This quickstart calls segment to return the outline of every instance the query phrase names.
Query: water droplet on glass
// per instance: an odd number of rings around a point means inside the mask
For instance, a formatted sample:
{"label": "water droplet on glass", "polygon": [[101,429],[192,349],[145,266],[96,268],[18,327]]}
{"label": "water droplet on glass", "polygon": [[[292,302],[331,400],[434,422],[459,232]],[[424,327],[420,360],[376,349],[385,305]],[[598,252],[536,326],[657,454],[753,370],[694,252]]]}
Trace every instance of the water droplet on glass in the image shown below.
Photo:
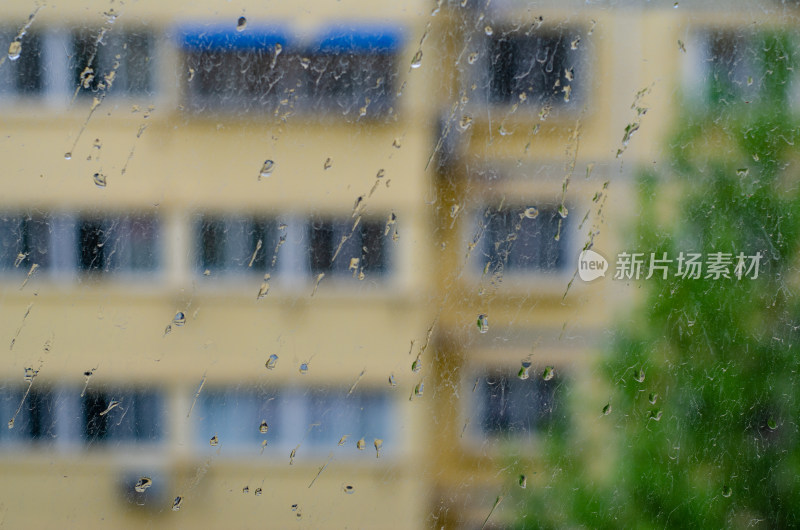
{"label": "water droplet on glass", "polygon": [[523,361],[520,368],[518,372],[518,377],[522,380],[527,380],[529,377],[529,371],[532,364],[530,361]]}
{"label": "water droplet on glass", "polygon": [[475,63],[478,57],[478,56],[477,52],[473,52],[468,55],[467,60],[470,65]]}
{"label": "water droplet on glass", "polygon": [[375,439],[374,442],[374,446],[376,450],[376,458],[379,458],[380,454],[380,449],[382,448],[383,440],[381,439]]}
{"label": "water droplet on glass", "polygon": [[486,35],[491,36],[493,33],[493,29],[490,25],[486,25],[484,29],[484,31]]}
{"label": "water droplet on glass", "polygon": [[645,373],[643,369],[640,369],[638,373],[634,375],[634,378],[637,382],[642,383],[645,379]]}
{"label": "water droplet on glass", "polygon": [[651,404],[655,404],[658,399],[658,394],[656,393],[650,393],[648,399],[648,400]]}
{"label": "water droplet on glass", "polygon": [[259,429],[260,433],[265,434],[268,432],[268,423],[265,421],[267,420],[263,420],[260,425]]}
{"label": "water droplet on glass", "polygon": [[602,411],[603,415],[608,415],[611,413],[612,409],[610,402],[603,407]]}
{"label": "water droplet on glass", "polygon": [[401,148],[401,141],[399,138],[395,138],[393,141],[392,146],[397,149]]}
{"label": "water droplet on glass", "polygon": [[529,219],[533,219],[537,218],[539,213],[537,208],[533,207],[529,207],[524,210],[524,217],[528,218]]}
{"label": "water droplet on glass", "polygon": [[324,170],[328,170],[332,165],[332,163],[331,158],[327,158],[324,163],[323,168]]}
{"label": "water droplet on glass", "polygon": [[14,429],[15,419],[13,418],[9,420],[7,425],[9,429]]}
{"label": "water droplet on glass", "polygon": [[568,210],[564,204],[561,204],[558,209],[558,213],[561,218],[566,218],[568,214]]}
{"label": "water droplet on glass", "polygon": [[519,485],[522,489],[526,489],[527,485],[527,477],[523,474],[519,476]]}
{"label": "water droplet on glass", "polygon": [[366,446],[366,444],[364,438],[362,438],[358,440],[356,446],[358,450],[364,450]]}
{"label": "water droplet on glass", "polygon": [[72,156],[72,153],[70,152],[66,152],[64,155],[65,160],[71,160]]}
{"label": "water droplet on glass", "polygon": [[214,447],[218,446],[219,442],[219,439],[217,435],[215,434],[216,435],[212,436],[209,442],[212,447]]}
{"label": "water droplet on glass", "polygon": [[389,385],[393,387],[397,385],[397,383],[394,374],[391,374],[388,379],[388,381]]}
{"label": "water droplet on glass", "polygon": [[270,278],[270,274],[266,274],[257,294],[257,299],[262,299],[267,296],[270,287],[268,281]]}
{"label": "water droplet on glass", "polygon": [[152,480],[148,477],[141,477],[135,485],[135,492],[142,493],[148,488],[152,485]]}
{"label": "water droplet on glass", "polygon": [[10,43],[8,50],[8,58],[12,61],[17,60],[20,56],[22,48],[21,42],[15,40]]}
{"label": "water droplet on glass", "polygon": [[343,435],[340,439],[338,443],[338,446],[343,446],[349,436],[350,435]]}
{"label": "water droplet on glass", "polygon": [[271,354],[268,359],[266,363],[266,368],[271,370],[275,368],[276,365],[278,360],[278,356],[275,354]]}
{"label": "water droplet on glass", "polygon": [[103,174],[98,172],[93,175],[94,184],[98,187],[101,188],[105,188],[107,184],[106,176]]}
{"label": "water droplet on glass", "polygon": [[412,369],[412,372],[416,373],[420,371],[422,367],[421,359],[419,358],[418,358],[413,361],[411,369]]}
{"label": "water droplet on glass", "polygon": [[247,22],[247,21],[246,17],[242,16],[238,18],[236,30],[241,32],[242,31],[246,28]]}
{"label": "water droplet on glass", "polygon": [[173,502],[172,509],[174,511],[179,511],[183,500],[181,496],[177,496],[174,500]]}
{"label": "water droplet on glass", "polygon": [[649,419],[651,419],[655,421],[660,421],[660,420],[662,416],[662,412],[659,408],[654,410],[650,411]]}
{"label": "water droplet on glass", "polygon": [[257,487],[254,492],[255,496],[261,496],[262,494],[262,489],[261,487]]}
{"label": "water droplet on glass", "polygon": [[571,42],[570,46],[571,50],[577,50],[579,44],[581,39],[580,36],[578,36]]}
{"label": "water droplet on glass", "polygon": [[732,493],[732,487],[725,485],[722,490],[722,495],[723,497],[727,498],[731,497]]}
{"label": "water droplet on glass", "polygon": [[415,69],[420,67],[423,55],[423,53],[421,49],[420,48],[415,54],[412,59],[411,64],[411,68]]}
{"label": "water droplet on glass", "polygon": [[295,512],[298,510],[298,504],[293,504],[291,505],[291,509],[294,513]]}
{"label": "water droplet on glass", "polygon": [[300,374],[302,374],[304,375],[308,373],[309,367],[308,363],[306,362],[302,363],[301,362],[299,369]]}
{"label": "water droplet on glass", "polygon": [[300,57],[300,63],[303,68],[303,69],[307,69],[310,65],[310,59],[306,57],[302,57],[301,59]]}
{"label": "water droplet on glass", "polygon": [[270,177],[273,171],[275,163],[271,160],[267,159],[263,164],[259,174],[259,180]]}
{"label": "water droplet on glass", "polygon": [[674,2],[673,7],[673,8],[677,9],[679,7],[679,3],[678,2]]}
{"label": "water droplet on glass", "polygon": [[424,384],[425,383],[421,382],[415,386],[414,391],[414,396],[417,397],[421,397],[423,396],[424,388]]}
{"label": "water droplet on glass", "polygon": [[466,115],[463,115],[459,122],[459,128],[463,131],[467,130],[472,124],[473,120],[473,119],[470,115],[464,114]]}
{"label": "water droplet on glass", "polygon": [[749,172],[749,168],[740,168],[736,170],[737,176],[741,177],[745,177],[748,176]]}
{"label": "water droplet on glass", "polygon": [[244,486],[242,490],[242,493],[245,494],[249,494],[249,486]]}
{"label": "water droplet on glass", "polygon": [[487,333],[489,328],[488,323],[488,317],[484,314],[480,314],[477,318],[477,326],[480,333]]}
{"label": "water droplet on glass", "polygon": [[384,169],[379,169],[376,175],[376,178],[379,179],[383,178],[385,176],[385,172]]}
{"label": "water droplet on glass", "polygon": [[177,312],[173,320],[173,322],[176,326],[180,327],[186,324],[186,317],[184,313],[180,311],[178,312]]}
{"label": "water droplet on glass", "polygon": [[554,368],[553,366],[546,366],[543,372],[542,377],[543,381],[548,381],[552,379],[555,375]]}
{"label": "water droplet on glass", "polygon": [[778,426],[774,418],[769,418],[767,422],[767,425],[770,430],[776,430]]}
{"label": "water droplet on glass", "polygon": [[353,494],[354,492],[355,491],[353,486],[351,485],[345,485],[343,488],[344,492],[347,494]]}

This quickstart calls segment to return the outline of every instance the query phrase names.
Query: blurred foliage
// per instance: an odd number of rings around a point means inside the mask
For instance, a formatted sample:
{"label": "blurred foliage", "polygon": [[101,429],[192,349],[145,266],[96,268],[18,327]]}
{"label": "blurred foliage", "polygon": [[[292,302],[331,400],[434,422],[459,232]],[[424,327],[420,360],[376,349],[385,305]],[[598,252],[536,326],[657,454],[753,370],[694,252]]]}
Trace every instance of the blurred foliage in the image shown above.
{"label": "blurred foliage", "polygon": [[[686,104],[676,123],[665,171],[643,171],[638,181],[640,219],[631,249],[675,258],[682,252],[713,252],[763,254],[758,279],[684,279],[674,277],[676,266],[673,262],[668,279],[640,280],[638,304],[617,330],[601,371],[612,391],[610,414],[603,415],[604,402],[576,405],[597,407],[597,424],[582,427],[609,433],[607,444],[615,446],[615,460],[604,477],[586,471],[598,453],[582,436],[549,439],[540,463],[546,478],[535,490],[518,497],[524,512],[517,517],[517,527],[653,528],[794,527],[800,525],[800,349],[800,303],[795,293],[800,285],[796,263],[800,244],[800,175],[797,163],[798,124],[790,112],[790,82],[798,63],[790,36],[780,33],[754,35],[748,49],[759,68],[756,94],[750,98],[729,92],[705,102],[701,111]],[[678,197],[665,210],[673,213],[666,221],[658,216],[670,196]]]}

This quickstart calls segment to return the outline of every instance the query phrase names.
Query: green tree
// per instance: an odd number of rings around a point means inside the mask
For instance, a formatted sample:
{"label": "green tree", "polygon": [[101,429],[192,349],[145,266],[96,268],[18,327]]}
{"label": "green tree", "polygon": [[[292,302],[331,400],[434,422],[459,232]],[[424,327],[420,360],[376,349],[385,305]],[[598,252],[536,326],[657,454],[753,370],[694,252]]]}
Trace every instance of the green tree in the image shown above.
{"label": "green tree", "polygon": [[[545,458],[551,480],[527,500],[520,527],[693,527],[800,527],[800,301],[797,297],[800,214],[799,130],[789,103],[790,83],[797,65],[792,39],[786,33],[772,32],[754,36],[737,52],[747,54],[756,71],[747,80],[756,91],[731,83],[720,89],[723,72],[713,72],[710,95],[701,112],[691,108],[677,119],[677,131],[670,145],[670,157],[659,171],[643,171],[639,183],[641,217],[632,247],[675,258],[682,252],[717,253],[746,254],[762,254],[758,279],[732,277],[688,279],[674,277],[675,263],[669,278],[641,281],[642,303],[620,327],[603,363],[613,393],[611,414],[602,415],[603,403],[596,404],[599,421],[610,422],[618,460],[611,477],[590,481],[583,470],[595,451],[564,440],[552,440]],[[657,219],[667,192],[680,189],[670,222]]]}

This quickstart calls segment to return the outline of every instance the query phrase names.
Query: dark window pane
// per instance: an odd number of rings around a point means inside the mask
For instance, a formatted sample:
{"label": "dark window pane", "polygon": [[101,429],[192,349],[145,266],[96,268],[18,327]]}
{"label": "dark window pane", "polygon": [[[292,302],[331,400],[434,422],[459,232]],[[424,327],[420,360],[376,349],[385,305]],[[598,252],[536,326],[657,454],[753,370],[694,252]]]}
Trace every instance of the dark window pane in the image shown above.
{"label": "dark window pane", "polygon": [[531,219],[525,216],[522,208],[511,208],[497,212],[491,212],[486,229],[486,250],[492,271],[502,267],[509,270],[553,271],[561,269],[565,265],[566,229],[562,226],[559,232],[559,221],[563,222],[555,208],[540,209],[537,218]]}
{"label": "dark window pane", "polygon": [[22,51],[19,58],[9,66],[14,70],[13,76],[16,83],[16,88],[18,92],[26,95],[37,94],[41,92],[43,86],[42,57],[43,46],[41,36],[35,33],[27,33],[23,39]]}
{"label": "dark window pane", "polygon": [[567,70],[573,70],[577,59],[577,55],[570,55],[570,39],[567,34],[557,33],[544,33],[522,34],[511,32],[494,35],[489,42],[490,74],[489,89],[490,101],[495,103],[542,102],[565,103],[565,87],[572,87],[572,83],[567,77]]}
{"label": "dark window pane", "polygon": [[87,391],[83,399],[82,405],[83,423],[83,431],[84,437],[88,444],[104,440],[108,433],[108,414],[100,415],[107,410],[110,398],[104,393],[93,391]]}
{"label": "dark window pane", "polygon": [[104,230],[102,221],[97,220],[84,220],[79,224],[80,268],[85,271],[102,271],[106,265],[105,258],[105,246],[107,235]]}
{"label": "dark window pane", "polygon": [[549,428],[554,420],[555,394],[556,380],[544,381],[539,378],[523,380],[498,374],[492,374],[482,379],[480,386],[480,409],[482,410],[481,425],[483,432],[489,435],[500,435],[505,434],[514,435],[527,434]]}
{"label": "dark window pane", "polygon": [[361,248],[362,252],[361,263],[362,270],[367,273],[378,273],[385,272],[386,265],[384,227],[381,222],[369,221],[362,221],[361,226]]}
{"label": "dark window pane", "polygon": [[204,218],[201,223],[201,265],[204,270],[217,270],[223,268],[224,264],[225,227],[224,222],[220,219]]}
{"label": "dark window pane", "polygon": [[312,273],[317,274],[330,271],[332,266],[332,259],[338,243],[334,241],[335,233],[334,226],[330,221],[312,220],[309,226],[309,239],[310,243],[309,254],[309,265]]}
{"label": "dark window pane", "polygon": [[96,41],[100,30],[92,30],[84,29],[75,33],[73,37],[73,86],[80,87],[79,93],[83,94],[96,91],[98,83],[102,78],[98,68],[100,64],[99,59],[100,54],[99,49],[102,44]]}

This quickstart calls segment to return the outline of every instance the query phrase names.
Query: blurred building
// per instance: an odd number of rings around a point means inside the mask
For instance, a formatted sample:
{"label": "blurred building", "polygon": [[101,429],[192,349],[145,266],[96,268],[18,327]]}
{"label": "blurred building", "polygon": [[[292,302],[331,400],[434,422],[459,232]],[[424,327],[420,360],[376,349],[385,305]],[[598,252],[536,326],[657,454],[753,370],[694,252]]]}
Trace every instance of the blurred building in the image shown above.
{"label": "blurred building", "polygon": [[[749,64],[738,28],[754,21],[783,21],[788,7],[765,1],[766,14],[752,15],[742,1],[721,18],[714,9],[660,2],[623,10],[568,1],[534,9],[514,2],[373,3],[358,1],[259,4],[64,2],[35,8],[19,2],[4,9],[2,35],[11,52],[0,66],[0,154],[4,162],[4,190],[0,197],[0,333],[10,348],[0,359],[0,412],[14,424],[0,431],[0,520],[9,527],[102,526],[358,527],[362,528],[479,527],[508,489],[508,469],[525,477],[531,491],[545,482],[537,473],[542,437],[566,434],[601,444],[604,426],[598,420],[606,394],[594,365],[606,331],[632,294],[609,280],[586,285],[575,277],[577,254],[589,244],[612,262],[636,213],[633,173],[661,158],[677,101],[705,106],[721,87],[732,97],[747,97],[758,66]],[[516,512],[501,505],[488,523],[502,528]],[[608,461],[586,473],[603,473]]]}
{"label": "blurred building", "polygon": [[[717,2],[653,2],[610,7],[608,3],[550,2],[538,5],[503,1],[451,3],[444,35],[452,98],[441,108],[439,158],[436,179],[439,196],[436,243],[440,244],[438,287],[442,303],[434,334],[437,397],[430,427],[434,436],[436,504],[430,508],[436,528],[536,527],[535,513],[524,514],[527,498],[548,485],[565,455],[552,454],[544,440],[568,437],[607,456],[583,470],[580,479],[591,482],[614,470],[614,450],[605,436],[613,426],[603,414],[613,409],[600,360],[616,325],[636,298],[636,283],[612,280],[617,253],[653,250],[630,247],[638,209],[636,177],[649,168],[668,174],[664,163],[680,109],[701,113],[714,106],[754,97],[765,71],[755,60],[753,37],[760,31],[792,26],[797,9],[780,2],[726,2],[723,15]],[[577,277],[578,254],[589,247],[610,261],[606,278],[588,284]],[[665,193],[661,216],[671,215],[681,197]],[[799,84],[795,78],[787,89],[798,93]]]}
{"label": "blurred building", "polygon": [[[431,184],[423,169],[435,134],[435,102],[426,96],[426,74],[409,68],[431,8],[421,3],[389,6],[364,2],[263,4],[67,2],[37,7],[19,1],[3,9],[3,42],[21,45],[0,66],[4,191],[0,197],[1,332],[11,346],[1,362],[3,418],[15,424],[0,431],[2,468],[0,520],[8,527],[179,525],[201,527],[320,527],[411,528],[425,525],[426,490],[420,486],[423,418],[406,405],[417,381],[410,370],[409,343],[434,318],[428,306],[434,278],[420,269],[432,260],[425,197]],[[144,476],[153,484],[139,493],[134,487]]]}

